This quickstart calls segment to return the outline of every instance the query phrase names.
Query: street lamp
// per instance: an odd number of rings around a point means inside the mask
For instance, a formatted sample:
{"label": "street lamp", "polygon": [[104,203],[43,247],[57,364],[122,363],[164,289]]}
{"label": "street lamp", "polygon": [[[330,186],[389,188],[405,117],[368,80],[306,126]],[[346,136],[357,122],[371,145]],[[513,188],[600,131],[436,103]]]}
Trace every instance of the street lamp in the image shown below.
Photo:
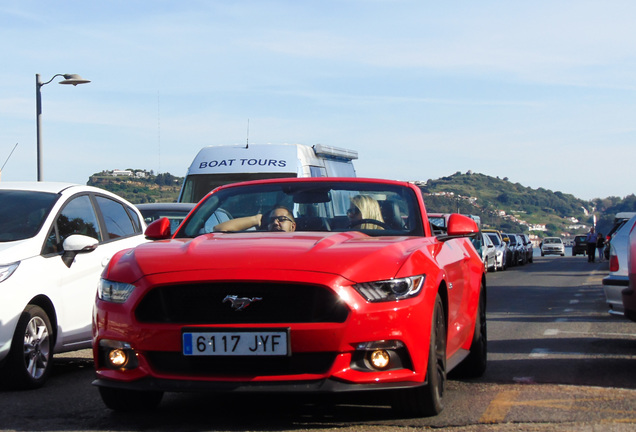
{"label": "street lamp", "polygon": [[75,86],[81,84],[90,83],[90,81],[82,78],[82,77],[76,74],[55,74],[49,81],[42,83],[40,79],[40,74],[36,74],[36,118],[37,140],[37,181],[43,181],[42,164],[42,148],[41,125],[41,114],[42,110],[41,103],[41,87],[53,81],[57,77],[64,77],[64,80],[60,81],[59,84],[70,84]]}

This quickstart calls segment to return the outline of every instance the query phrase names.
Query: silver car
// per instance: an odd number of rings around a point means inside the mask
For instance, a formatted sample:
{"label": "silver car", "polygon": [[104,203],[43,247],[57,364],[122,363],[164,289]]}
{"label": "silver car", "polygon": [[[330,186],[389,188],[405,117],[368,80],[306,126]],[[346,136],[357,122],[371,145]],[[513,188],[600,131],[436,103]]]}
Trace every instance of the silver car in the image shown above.
{"label": "silver car", "polygon": [[630,233],[636,224],[636,216],[634,216],[615,232],[610,242],[609,271],[609,275],[603,279],[603,283],[606,299],[609,309],[609,314],[623,315],[624,310],[621,291],[628,287],[628,279],[627,256],[629,237]]}
{"label": "silver car", "polygon": [[497,270],[505,270],[507,266],[506,256],[508,252],[507,249],[507,245],[502,239],[498,233],[494,232],[485,232],[492,242],[495,248],[496,254],[496,264]]}
{"label": "silver car", "polygon": [[563,242],[560,237],[547,237],[542,240],[540,248],[541,250],[541,256],[549,255],[551,254],[563,256],[565,255],[565,247]]}

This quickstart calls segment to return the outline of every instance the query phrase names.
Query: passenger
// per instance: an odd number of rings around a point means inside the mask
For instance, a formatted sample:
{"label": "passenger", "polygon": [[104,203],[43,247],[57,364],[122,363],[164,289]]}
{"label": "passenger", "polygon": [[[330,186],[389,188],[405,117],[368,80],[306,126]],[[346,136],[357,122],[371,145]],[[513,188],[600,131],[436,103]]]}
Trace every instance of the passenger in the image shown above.
{"label": "passenger", "polygon": [[[285,207],[281,206],[276,206],[269,214],[267,220],[267,231],[292,232],[296,230],[296,223],[293,215],[291,211]],[[232,232],[239,231],[244,231],[254,227],[260,227],[263,222],[261,213],[256,215],[237,218],[226,221],[214,226],[213,231],[228,231]]]}
{"label": "passenger", "polygon": [[350,208],[346,211],[350,222],[350,227],[358,227],[362,229],[384,229],[383,227],[377,224],[366,222],[360,223],[356,223],[356,221],[366,220],[371,221],[376,221],[384,223],[384,221],[379,204],[374,198],[366,195],[356,195],[350,199],[351,203]]}

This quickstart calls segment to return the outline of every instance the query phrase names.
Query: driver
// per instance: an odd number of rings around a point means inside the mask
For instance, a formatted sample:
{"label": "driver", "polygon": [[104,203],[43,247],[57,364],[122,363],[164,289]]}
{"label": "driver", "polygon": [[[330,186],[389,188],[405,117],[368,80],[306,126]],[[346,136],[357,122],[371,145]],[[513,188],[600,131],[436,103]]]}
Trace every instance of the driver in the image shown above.
{"label": "driver", "polygon": [[384,222],[379,204],[375,199],[367,195],[356,195],[350,199],[351,203],[347,213],[350,223],[350,227],[358,227],[362,229],[385,229],[379,225],[372,223],[372,221]]}
{"label": "driver", "polygon": [[[296,223],[293,214],[288,208],[281,206],[276,206],[269,214],[267,220],[267,230],[278,232],[293,232],[296,228]],[[263,214],[256,215],[237,218],[226,221],[214,226],[213,231],[242,231],[261,226],[263,221]]]}

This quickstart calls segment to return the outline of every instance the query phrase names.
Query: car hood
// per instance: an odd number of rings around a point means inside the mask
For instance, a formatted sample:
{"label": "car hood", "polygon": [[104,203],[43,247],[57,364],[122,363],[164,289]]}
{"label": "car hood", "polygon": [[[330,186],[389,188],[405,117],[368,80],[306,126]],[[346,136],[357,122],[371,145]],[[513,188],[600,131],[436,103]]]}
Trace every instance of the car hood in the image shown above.
{"label": "car hood", "polygon": [[428,256],[435,243],[433,239],[418,237],[371,237],[358,232],[334,233],[298,233],[218,233],[202,235],[193,239],[176,239],[143,244],[123,256],[120,261],[133,261],[128,263],[139,270],[138,276],[174,272],[193,271],[236,270],[239,275],[241,269],[259,270],[308,271],[335,274],[356,282],[360,274],[366,280],[393,278],[407,259],[419,250],[419,257]]}
{"label": "car hood", "polygon": [[7,264],[26,259],[39,254],[39,249],[35,248],[33,239],[22,240],[7,242],[0,242],[0,264]]}

